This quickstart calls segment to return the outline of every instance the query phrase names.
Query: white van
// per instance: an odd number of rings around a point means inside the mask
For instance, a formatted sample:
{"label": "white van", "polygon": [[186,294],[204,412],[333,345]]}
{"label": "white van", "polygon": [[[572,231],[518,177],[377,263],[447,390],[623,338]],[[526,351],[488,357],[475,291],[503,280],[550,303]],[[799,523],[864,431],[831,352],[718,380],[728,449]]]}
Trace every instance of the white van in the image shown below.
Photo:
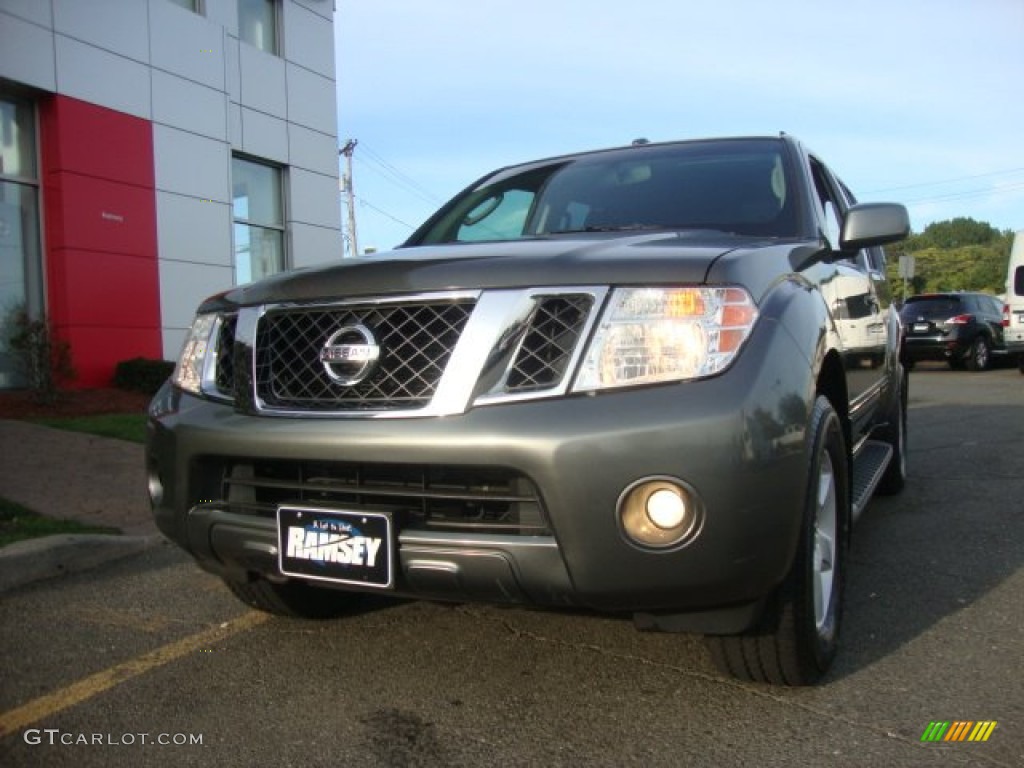
{"label": "white van", "polygon": [[1016,232],[1012,247],[1008,266],[1004,312],[1004,336],[1008,352],[1016,358],[1020,371],[1024,374],[1024,230]]}

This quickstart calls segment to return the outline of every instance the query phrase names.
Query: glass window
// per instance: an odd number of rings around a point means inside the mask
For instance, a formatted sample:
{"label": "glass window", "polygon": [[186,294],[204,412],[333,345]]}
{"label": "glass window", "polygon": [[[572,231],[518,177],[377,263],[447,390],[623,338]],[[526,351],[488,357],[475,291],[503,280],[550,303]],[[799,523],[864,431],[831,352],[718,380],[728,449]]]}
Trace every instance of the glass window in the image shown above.
{"label": "glass window", "polygon": [[281,170],[273,166],[235,157],[232,164],[235,272],[236,284],[247,283],[281,271],[285,268],[284,235],[284,218]]}
{"label": "glass window", "polygon": [[30,104],[0,98],[0,176],[20,178],[35,181],[37,176],[36,166],[35,136],[33,110]]}
{"label": "glass window", "polygon": [[487,198],[467,214],[458,231],[457,240],[462,241],[506,240],[521,237],[534,196],[532,192],[513,189],[499,195]]}
{"label": "glass window", "polygon": [[24,383],[15,358],[11,356],[7,343],[14,329],[15,318],[23,312],[33,319],[43,316],[41,252],[39,234],[38,188],[34,109],[32,104],[0,95],[0,388],[19,386]]}
{"label": "glass window", "polygon": [[244,41],[264,51],[277,55],[279,51],[278,16],[276,0],[238,0],[239,26],[239,38]]}
{"label": "glass window", "polygon": [[198,13],[202,13],[201,0],[171,0],[171,2],[193,12]]}
{"label": "glass window", "polygon": [[551,160],[500,171],[451,201],[408,240],[406,246],[473,240],[503,240],[570,233],[654,229],[709,229],[753,235],[788,236],[797,231],[784,154],[777,140],[732,140],[717,142],[695,142],[607,151]]}

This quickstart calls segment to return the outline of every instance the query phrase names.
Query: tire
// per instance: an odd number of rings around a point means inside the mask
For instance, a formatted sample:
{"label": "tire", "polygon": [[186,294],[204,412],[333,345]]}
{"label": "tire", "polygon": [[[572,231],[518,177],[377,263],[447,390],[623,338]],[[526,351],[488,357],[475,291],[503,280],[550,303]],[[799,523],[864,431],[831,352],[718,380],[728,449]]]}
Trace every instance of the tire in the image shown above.
{"label": "tire", "polygon": [[965,361],[966,367],[972,371],[984,371],[991,365],[991,353],[990,346],[987,340],[984,336],[979,335],[972,343]]}
{"label": "tire", "polygon": [[1023,355],[1018,356],[1017,361],[1018,368],[1021,374],[1024,374],[1024,353]]}
{"label": "tire", "polygon": [[293,618],[316,619],[331,619],[350,612],[361,600],[360,594],[315,587],[299,581],[276,583],[261,579],[245,582],[224,579],[225,584],[234,595],[246,605],[268,613]]}
{"label": "tire", "polygon": [[909,377],[900,365],[897,377],[899,391],[893,399],[887,418],[887,425],[881,432],[882,439],[892,447],[893,453],[889,464],[876,490],[881,495],[894,495],[900,493],[904,488],[907,476],[907,408],[909,385]]}
{"label": "tire", "polygon": [[708,637],[705,641],[720,672],[740,679],[777,685],[800,686],[816,683],[829,668],[836,654],[842,615],[850,505],[848,452],[840,419],[826,397],[819,396],[815,402],[810,429],[811,458],[798,547],[790,572],[771,598],[758,624],[744,634]]}

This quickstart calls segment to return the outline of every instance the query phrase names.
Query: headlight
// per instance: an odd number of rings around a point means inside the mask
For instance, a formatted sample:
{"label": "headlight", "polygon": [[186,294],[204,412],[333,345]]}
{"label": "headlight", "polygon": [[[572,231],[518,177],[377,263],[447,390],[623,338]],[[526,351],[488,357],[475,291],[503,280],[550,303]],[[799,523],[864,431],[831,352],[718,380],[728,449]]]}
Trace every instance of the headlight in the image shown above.
{"label": "headlight", "polygon": [[751,330],[757,317],[757,309],[748,293],[739,287],[678,287],[674,288],[621,288],[615,290],[586,353],[574,389],[580,391],[698,378],[722,371],[732,362]]}
{"label": "headlight", "polygon": [[173,383],[182,389],[195,394],[200,394],[203,388],[209,353],[213,351],[212,346],[213,333],[217,323],[218,315],[211,313],[196,316],[181,352],[173,378]]}

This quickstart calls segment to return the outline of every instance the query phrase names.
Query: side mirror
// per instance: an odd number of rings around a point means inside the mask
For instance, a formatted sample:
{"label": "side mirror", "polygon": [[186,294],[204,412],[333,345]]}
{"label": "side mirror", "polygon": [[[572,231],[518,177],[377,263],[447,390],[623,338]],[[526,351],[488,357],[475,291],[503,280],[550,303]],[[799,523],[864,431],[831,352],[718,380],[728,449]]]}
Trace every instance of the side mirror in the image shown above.
{"label": "side mirror", "polygon": [[844,251],[856,251],[863,248],[881,245],[905,239],[910,233],[909,215],[904,205],[893,203],[865,203],[852,206],[847,212],[840,236],[840,249]]}

